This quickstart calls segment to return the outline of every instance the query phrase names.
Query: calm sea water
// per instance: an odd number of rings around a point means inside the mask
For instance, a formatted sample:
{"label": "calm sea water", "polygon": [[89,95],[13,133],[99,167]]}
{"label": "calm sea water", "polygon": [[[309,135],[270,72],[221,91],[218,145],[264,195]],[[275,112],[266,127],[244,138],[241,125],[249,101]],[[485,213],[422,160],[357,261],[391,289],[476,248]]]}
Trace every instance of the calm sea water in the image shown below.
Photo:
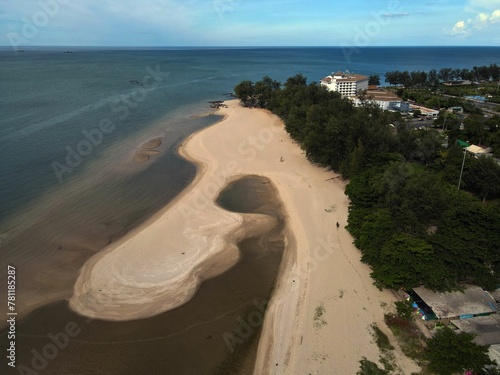
{"label": "calm sea water", "polygon": [[[217,121],[218,116],[200,116],[208,112],[208,100],[221,100],[241,80],[257,80],[266,75],[283,82],[290,76],[301,72],[311,81],[317,81],[333,71],[344,70],[368,75],[384,73],[391,70],[427,70],[444,67],[463,68],[500,63],[500,48],[419,47],[415,48],[370,48],[359,50],[348,58],[342,48],[271,48],[118,50],[70,48],[74,53],[65,53],[63,49],[25,49],[25,53],[16,53],[10,49],[0,49],[0,270],[5,270],[8,263],[17,267],[18,312],[24,315],[37,307],[68,298],[80,267],[92,254],[146,219],[176,196],[193,179],[195,168],[177,156],[174,149],[186,136]],[[144,163],[133,163],[134,154],[146,140],[162,137],[161,154]],[[6,271],[0,273],[0,299],[5,300]]]}
{"label": "calm sea water", "polygon": [[[430,48],[372,48],[361,50],[347,58],[341,48],[219,49],[181,49],[148,51],[136,50],[102,50],[78,49],[66,54],[61,50],[27,50],[21,54],[8,49],[0,51],[0,135],[1,155],[0,176],[0,229],[2,233],[10,229],[9,219],[24,206],[57,189],[65,189],[81,176],[95,172],[97,162],[106,158],[110,168],[116,167],[118,157],[125,147],[134,147],[150,135],[163,134],[175,128],[178,121],[203,112],[206,108],[206,100],[222,99],[221,94],[231,90],[242,79],[258,80],[265,74],[282,81],[291,75],[301,73],[316,81],[332,71],[344,69],[365,74],[382,74],[393,69],[422,70],[444,67],[466,67],[500,62],[500,48],[478,48],[434,47]],[[69,148],[76,151],[79,143],[87,140],[86,133],[99,128],[100,122],[107,119],[113,123],[114,130],[104,136],[98,146],[79,148],[85,155],[81,162],[73,157],[75,167],[64,162]],[[167,119],[170,123],[161,123],[160,119]],[[54,169],[60,172],[61,181]]]}
{"label": "calm sea water", "polygon": [[[58,188],[64,189],[80,176],[92,172],[97,161],[106,158],[109,166],[124,147],[134,146],[149,135],[172,130],[178,120],[204,112],[207,100],[221,99],[221,94],[231,90],[242,79],[258,80],[265,74],[282,81],[297,73],[302,73],[315,82],[332,71],[345,69],[367,75],[384,73],[391,70],[428,70],[432,68],[451,67],[470,68],[474,66],[500,62],[500,48],[421,47],[417,48],[371,48],[358,50],[347,58],[345,51],[339,48],[223,49],[177,49],[148,51],[138,50],[108,50],[76,49],[73,54],[47,48],[16,53],[10,49],[0,50],[0,154],[2,162],[0,166],[0,234],[10,229],[9,219],[25,205]],[[64,163],[69,147],[76,150],[79,143],[88,139],[84,133],[97,129],[104,118],[112,121],[114,130],[104,136],[102,142],[91,150],[75,168],[69,166],[61,172],[63,184],[54,171],[54,162]],[[160,123],[160,119],[168,119],[170,124]],[[81,147],[82,152],[87,153],[87,148]]]}

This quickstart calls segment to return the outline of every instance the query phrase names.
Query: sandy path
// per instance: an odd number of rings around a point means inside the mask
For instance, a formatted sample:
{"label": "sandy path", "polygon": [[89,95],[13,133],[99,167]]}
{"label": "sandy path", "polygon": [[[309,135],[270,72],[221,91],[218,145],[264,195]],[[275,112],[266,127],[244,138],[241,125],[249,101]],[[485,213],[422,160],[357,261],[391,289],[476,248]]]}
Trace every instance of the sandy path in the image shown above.
{"label": "sandy path", "polygon": [[[241,108],[237,101],[229,101],[229,107],[220,110],[225,120],[190,137],[183,145],[181,154],[198,164],[198,173],[194,182],[173,202],[139,228],[90,259],[82,269],[69,305],[81,314],[107,319],[122,320],[151,316],[179,305],[190,299],[203,279],[221,272],[237,260],[237,251],[233,243],[251,232],[258,232],[270,220],[260,215],[242,215],[221,210],[213,203],[219,192],[235,177],[251,174],[262,175],[271,179],[278,190],[287,214],[287,247],[276,290],[269,305],[260,342],[255,374],[356,374],[362,355],[373,361],[378,361],[379,352],[372,338],[369,327],[373,322],[390,335],[383,322],[384,309],[391,308],[394,299],[389,291],[380,291],[372,285],[369,268],[360,262],[360,253],[352,244],[352,238],[343,228],[347,219],[348,200],[344,193],[344,185],[332,172],[311,165],[300,149],[285,132],[281,121],[267,111]],[[397,356],[397,363],[405,374],[418,370],[413,363],[401,356]]]}

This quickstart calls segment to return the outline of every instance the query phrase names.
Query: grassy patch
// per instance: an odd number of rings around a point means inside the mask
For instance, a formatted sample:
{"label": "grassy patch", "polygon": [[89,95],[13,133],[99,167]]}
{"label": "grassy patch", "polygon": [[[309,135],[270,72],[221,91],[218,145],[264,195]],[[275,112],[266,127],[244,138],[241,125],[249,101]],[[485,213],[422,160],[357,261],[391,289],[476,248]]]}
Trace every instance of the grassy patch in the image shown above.
{"label": "grassy patch", "polygon": [[377,346],[378,346],[381,351],[389,351],[394,349],[394,348],[390,343],[388,336],[380,330],[376,324],[375,323],[371,325],[371,327],[373,331],[373,336],[376,341]]}
{"label": "grassy patch", "polygon": [[387,325],[391,330],[397,339],[400,346],[404,354],[408,357],[413,359],[418,365],[424,369],[422,374],[428,374],[425,370],[426,364],[423,355],[425,348],[425,338],[414,322],[392,314],[385,314],[385,321]]}
{"label": "grassy patch", "polygon": [[368,360],[364,357],[360,361],[360,369],[357,373],[356,375],[389,375],[389,373],[388,372],[384,370],[379,368],[376,364]]}
{"label": "grassy patch", "polygon": [[[401,374],[395,363],[395,357],[393,353],[394,347],[390,343],[388,336],[380,330],[378,326],[375,323],[371,325],[372,335],[377,345],[381,352],[380,359],[379,357],[380,362],[384,367],[387,374],[394,374],[392,373]],[[374,373],[377,374],[377,372]]]}
{"label": "grassy patch", "polygon": [[314,326],[317,330],[328,323],[324,320],[323,316],[325,312],[325,309],[322,303],[315,309],[314,320]]}

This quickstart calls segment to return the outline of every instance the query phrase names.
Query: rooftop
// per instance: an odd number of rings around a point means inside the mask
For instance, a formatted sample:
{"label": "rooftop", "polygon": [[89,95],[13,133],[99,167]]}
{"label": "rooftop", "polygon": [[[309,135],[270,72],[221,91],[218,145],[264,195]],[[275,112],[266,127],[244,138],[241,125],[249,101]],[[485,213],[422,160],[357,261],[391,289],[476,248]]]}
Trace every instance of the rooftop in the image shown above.
{"label": "rooftop", "polygon": [[496,290],[492,291],[489,292],[492,297],[493,298],[498,302],[500,303],[500,289],[494,289]]}
{"label": "rooftop", "polygon": [[370,89],[366,91],[366,96],[370,99],[376,101],[400,101],[403,100],[393,93],[388,91],[384,91],[376,89]]}
{"label": "rooftop", "polygon": [[496,344],[489,346],[489,355],[491,359],[496,360],[496,362],[500,364],[500,345]]}
{"label": "rooftop", "polygon": [[459,291],[443,293],[434,292],[423,287],[413,289],[434,312],[440,319],[447,318],[452,318],[467,315],[472,315],[496,312],[496,301],[492,298],[490,294],[479,287],[475,286],[468,286],[463,293]]}
{"label": "rooftop", "polygon": [[491,149],[487,148],[486,149],[480,146],[475,145],[471,145],[467,147],[466,146],[465,150],[473,154],[486,154],[491,151]]}
{"label": "rooftop", "polygon": [[477,336],[473,341],[480,345],[485,345],[500,344],[500,314],[493,314],[488,316],[475,317],[471,319],[466,319],[454,320],[453,323],[459,330],[477,335]]}
{"label": "rooftop", "polygon": [[427,108],[422,106],[414,105],[416,104],[411,104],[410,107],[412,110],[419,109],[424,115],[436,113],[436,114],[440,112],[439,111],[434,109]]}
{"label": "rooftop", "polygon": [[337,73],[332,73],[331,75],[324,78],[320,81],[324,81],[330,83],[334,80],[337,82],[357,82],[361,81],[368,80],[368,77],[366,76],[361,75],[357,74],[353,74],[348,72],[342,73],[344,72],[335,72]]}

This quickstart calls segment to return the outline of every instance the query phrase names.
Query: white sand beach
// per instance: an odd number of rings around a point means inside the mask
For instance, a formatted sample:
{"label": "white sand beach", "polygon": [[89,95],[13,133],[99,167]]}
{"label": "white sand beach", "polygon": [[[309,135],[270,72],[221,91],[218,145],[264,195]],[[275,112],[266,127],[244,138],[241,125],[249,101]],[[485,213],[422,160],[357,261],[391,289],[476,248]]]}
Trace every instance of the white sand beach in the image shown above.
{"label": "white sand beach", "polygon": [[[286,248],[276,288],[268,307],[259,346],[255,374],[355,374],[359,368],[359,361],[363,356],[374,362],[378,362],[379,352],[371,333],[370,325],[375,323],[396,343],[383,321],[383,314],[393,307],[394,297],[390,291],[378,291],[371,280],[369,267],[360,262],[360,253],[352,243],[352,238],[345,228],[349,202],[344,193],[345,184],[331,171],[311,165],[298,145],[289,138],[280,119],[265,110],[242,108],[235,99],[218,112],[225,116],[224,120],[191,136],[181,147],[181,154],[198,165],[197,177],[182,194],[148,221],[91,258],[81,270],[69,305],[79,314],[110,320],[129,320],[152,316],[176,307],[190,299],[202,280],[219,274],[236,262],[238,257],[236,241],[259,231],[274,220],[265,215],[232,213],[219,208],[214,202],[220,192],[231,180],[246,175],[261,175],[270,179],[278,190],[286,215]],[[418,367],[396,350],[396,363],[405,374],[417,371]]]}

